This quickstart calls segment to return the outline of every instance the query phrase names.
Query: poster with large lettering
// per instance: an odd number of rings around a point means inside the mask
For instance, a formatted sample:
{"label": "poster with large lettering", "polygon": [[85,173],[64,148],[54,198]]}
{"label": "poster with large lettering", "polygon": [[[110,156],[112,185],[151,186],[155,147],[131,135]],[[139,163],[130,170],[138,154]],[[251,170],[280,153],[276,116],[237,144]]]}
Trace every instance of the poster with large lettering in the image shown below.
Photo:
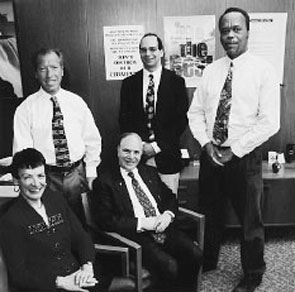
{"label": "poster with large lettering", "polygon": [[214,60],[215,54],[215,15],[197,15],[199,16],[169,17],[164,17],[165,56],[165,67],[176,72],[176,73],[185,78],[187,87],[196,87],[205,67]]}
{"label": "poster with large lettering", "polygon": [[104,42],[105,60],[106,76],[106,80],[121,80],[133,74],[142,68],[142,64],[139,53],[139,44],[140,40],[143,35],[143,25],[130,25],[126,26],[122,25],[120,26],[104,26]]}

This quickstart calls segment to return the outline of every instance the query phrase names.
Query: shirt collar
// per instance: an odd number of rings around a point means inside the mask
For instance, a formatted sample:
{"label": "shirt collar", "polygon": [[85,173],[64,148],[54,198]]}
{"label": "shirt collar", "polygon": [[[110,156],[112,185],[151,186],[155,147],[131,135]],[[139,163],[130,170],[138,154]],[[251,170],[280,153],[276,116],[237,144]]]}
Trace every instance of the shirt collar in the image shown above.
{"label": "shirt collar", "polygon": [[39,90],[42,96],[43,96],[49,100],[51,100],[49,99],[53,96],[56,96],[58,99],[59,97],[60,96],[63,89],[61,87],[59,90],[56,94],[53,95],[48,93],[49,92],[47,92],[41,87],[40,86],[40,90]]}
{"label": "shirt collar", "polygon": [[233,67],[239,66],[240,64],[244,63],[246,59],[247,59],[249,55],[249,51],[248,50],[246,51],[242,54],[236,58],[232,59],[231,59],[227,56],[226,55],[226,60],[228,64],[229,67],[231,62],[232,64],[233,62]]}
{"label": "shirt collar", "polygon": [[159,80],[162,72],[162,66],[158,66],[160,67],[155,70],[156,71],[151,72],[145,69],[143,69],[144,78],[148,78],[149,75],[152,74],[154,78],[154,80]]}
{"label": "shirt collar", "polygon": [[[130,178],[128,175],[128,173],[131,171],[128,171],[125,169],[121,167],[120,168],[120,172],[124,179],[126,177]],[[132,171],[136,177],[138,174],[138,169],[136,168],[135,167]]]}

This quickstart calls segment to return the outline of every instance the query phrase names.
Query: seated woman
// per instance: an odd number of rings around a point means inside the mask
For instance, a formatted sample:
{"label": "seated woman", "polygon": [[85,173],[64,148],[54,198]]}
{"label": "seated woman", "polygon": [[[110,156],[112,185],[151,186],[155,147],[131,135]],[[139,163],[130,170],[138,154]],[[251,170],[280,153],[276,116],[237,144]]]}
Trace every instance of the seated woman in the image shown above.
{"label": "seated woman", "polygon": [[13,292],[28,291],[33,292],[58,291],[104,291],[106,285],[102,279],[96,278],[95,252],[93,243],[87,233],[82,227],[79,221],[61,196],[50,191],[46,187],[45,160],[41,153],[34,149],[29,148],[19,152],[14,155],[11,167],[13,177],[20,190],[20,195],[1,218],[0,241],[8,272],[9,289]]}

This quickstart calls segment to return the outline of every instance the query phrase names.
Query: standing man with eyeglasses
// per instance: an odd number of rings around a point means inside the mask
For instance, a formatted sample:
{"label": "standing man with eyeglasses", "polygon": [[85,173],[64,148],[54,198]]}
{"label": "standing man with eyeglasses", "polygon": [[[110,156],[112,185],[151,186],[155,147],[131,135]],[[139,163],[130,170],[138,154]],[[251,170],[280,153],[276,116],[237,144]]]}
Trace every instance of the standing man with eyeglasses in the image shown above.
{"label": "standing man with eyeglasses", "polygon": [[190,127],[194,137],[198,140],[203,149],[200,160],[199,191],[199,209],[206,217],[204,257],[204,271],[216,269],[226,213],[227,199],[229,198],[242,226],[241,237],[241,259],[244,276],[233,292],[252,292],[260,285],[266,265],[264,259],[264,231],[261,213],[261,198],[263,189],[262,172],[262,144],[279,130],[280,117],[279,82],[272,66],[262,59],[251,54],[247,48],[249,33],[249,14],[240,8],[230,7],[219,18],[220,41],[227,55],[209,65],[204,71],[201,82],[196,91],[188,114]]}
{"label": "standing man with eyeglasses", "polygon": [[179,172],[181,168],[180,137],[186,128],[187,122],[188,99],[184,79],[173,72],[162,67],[161,61],[164,55],[164,50],[162,41],[155,33],[147,33],[142,38],[139,45],[139,50],[144,69],[125,79],[122,84],[121,91],[121,100],[119,117],[120,129],[121,133],[128,132],[135,132],[139,134],[143,141],[143,159],[148,164],[157,167],[160,177],[173,192],[177,194],[179,178]]}
{"label": "standing man with eyeglasses", "polygon": [[36,78],[41,85],[39,91],[27,97],[16,110],[14,118],[14,138],[13,149],[14,153],[26,148],[34,148],[41,152],[46,160],[47,181],[48,187],[54,191],[59,191],[64,195],[70,205],[83,224],[86,222],[82,203],[81,193],[87,191],[92,188],[92,183],[97,175],[96,169],[100,162],[101,144],[101,137],[90,110],[82,98],[71,92],[61,88],[61,83],[64,72],[64,60],[62,52],[58,49],[46,48],[41,48],[35,55],[33,59]]}

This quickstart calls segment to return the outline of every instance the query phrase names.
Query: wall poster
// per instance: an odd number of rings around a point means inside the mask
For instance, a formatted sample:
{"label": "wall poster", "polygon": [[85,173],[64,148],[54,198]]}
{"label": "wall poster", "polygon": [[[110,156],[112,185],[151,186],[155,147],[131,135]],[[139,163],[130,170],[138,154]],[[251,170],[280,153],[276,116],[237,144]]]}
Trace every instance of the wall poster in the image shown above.
{"label": "wall poster", "polygon": [[22,84],[21,80],[20,65],[19,56],[16,37],[14,15],[12,1],[1,1],[0,4],[0,98],[13,97],[23,97]]}
{"label": "wall poster", "polygon": [[143,35],[143,25],[121,25],[119,26],[104,26],[104,42],[105,60],[106,76],[106,80],[121,80],[133,74],[142,68],[142,64],[139,53],[139,44],[140,40]]}
{"label": "wall poster", "polygon": [[214,60],[215,54],[215,15],[198,15],[196,16],[188,16],[180,17],[176,16],[170,17],[164,17],[165,58],[165,67],[176,72],[179,75],[185,78],[187,87],[196,87],[205,67]]}

